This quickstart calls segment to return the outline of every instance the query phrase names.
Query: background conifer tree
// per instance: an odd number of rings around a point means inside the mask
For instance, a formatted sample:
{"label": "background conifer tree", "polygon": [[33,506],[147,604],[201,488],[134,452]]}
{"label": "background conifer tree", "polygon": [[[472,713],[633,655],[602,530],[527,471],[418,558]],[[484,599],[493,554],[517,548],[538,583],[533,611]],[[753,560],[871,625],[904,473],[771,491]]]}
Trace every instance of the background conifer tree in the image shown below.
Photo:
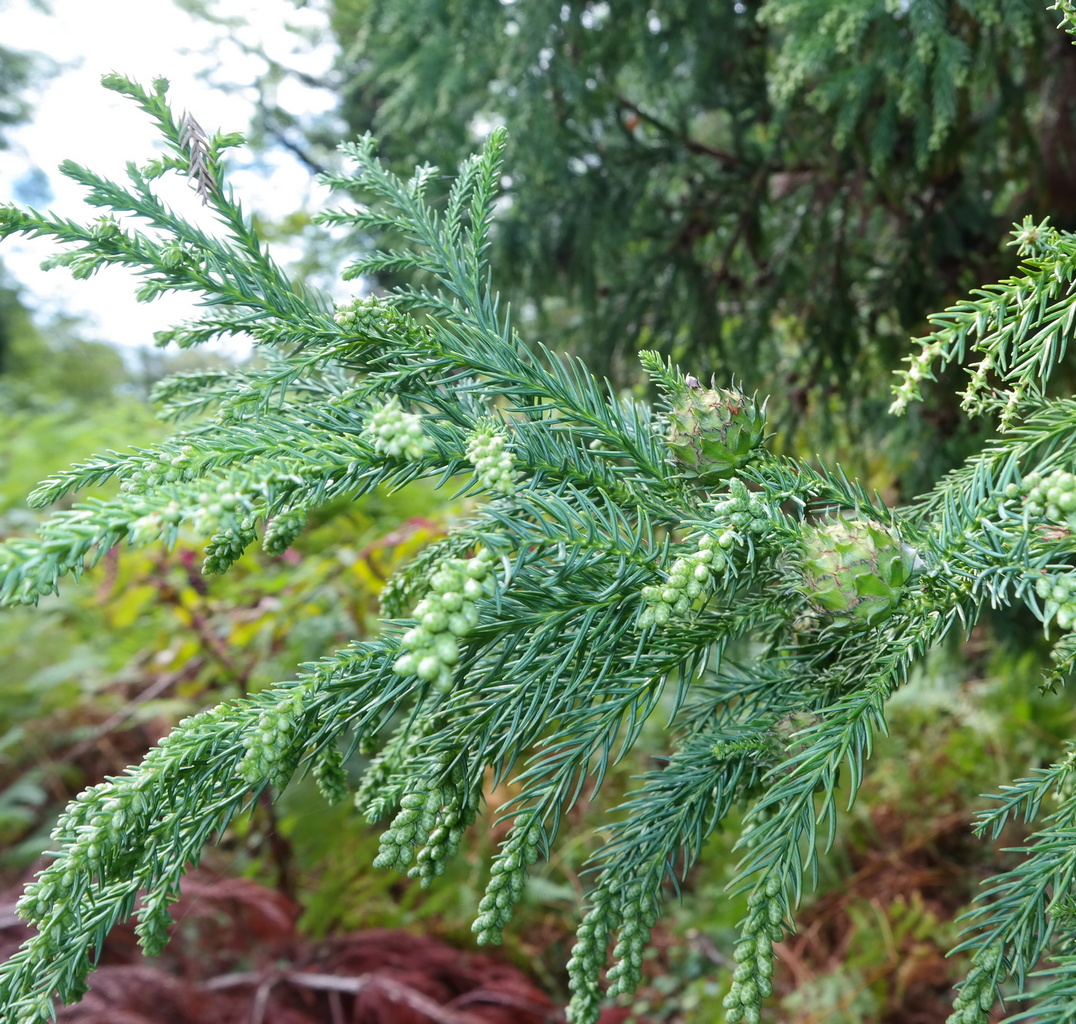
{"label": "background conifer tree", "polygon": [[[770,410],[784,424],[810,413],[813,445],[831,410],[869,432],[887,402],[882,383],[928,314],[1013,266],[997,240],[1015,219],[1051,215],[1060,228],[1076,227],[1076,133],[1072,95],[1076,58],[1053,29],[1052,16],[1038,0],[839,0],[621,5],[574,0],[477,5],[449,0],[332,0],[332,24],[342,49],[336,77],[342,116],[353,131],[374,131],[390,164],[401,173],[426,160],[455,167],[491,122],[511,126],[505,197],[491,251],[503,295],[535,319],[519,323],[525,337],[557,337],[620,385],[638,380],[635,351],[649,347],[717,373],[720,381],[741,376],[791,399]],[[930,432],[947,436],[959,427],[953,408],[936,409]]]}

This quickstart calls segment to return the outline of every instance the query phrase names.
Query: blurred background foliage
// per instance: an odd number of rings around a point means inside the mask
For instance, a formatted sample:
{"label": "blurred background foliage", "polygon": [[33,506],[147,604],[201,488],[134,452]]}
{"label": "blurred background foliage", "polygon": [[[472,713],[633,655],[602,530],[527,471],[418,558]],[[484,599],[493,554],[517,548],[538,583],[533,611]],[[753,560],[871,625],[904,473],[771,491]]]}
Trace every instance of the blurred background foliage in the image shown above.
{"label": "blurred background foliage", "polygon": [[[791,0],[617,4],[576,0],[326,0],[339,57],[328,81],[340,102],[327,116],[303,119],[277,101],[290,70],[268,59],[252,136],[257,147],[287,146],[314,168],[331,166],[339,136],[372,130],[396,170],[428,161],[451,170],[495,122],[512,131],[502,206],[490,253],[493,274],[527,340],[578,354],[619,388],[641,389],[635,350],[658,347],[693,372],[768,392],[776,445],[837,459],[896,503],[949,469],[990,425],[967,424],[943,379],[917,413],[899,422],[884,416],[891,372],[930,313],[1014,267],[1004,233],[1024,213],[1076,228],[1076,56],[1041,3],[1021,0]],[[81,787],[120,770],[185,714],[288,677],[296,666],[376,628],[378,590],[391,572],[467,511],[449,492],[415,488],[321,509],[313,526],[280,558],[250,552],[225,577],[202,577],[200,547],[189,537],[167,553],[110,552],[82,581],[33,609],[7,610],[0,634],[0,874],[14,882],[41,853],[56,810]],[[773,1011],[784,1021],[942,1022],[961,964],[944,958],[979,879],[1002,866],[1016,835],[991,846],[971,839],[969,825],[984,790],[1059,757],[1075,723],[1067,695],[1038,692],[1044,647],[1030,621],[996,621],[942,650],[897,700],[856,806],[844,815],[837,854],[783,949]],[[196,352],[123,355],[70,321],[40,322],[9,282],[0,287],[0,536],[30,531],[37,518],[22,499],[48,473],[92,452],[163,435],[147,397],[155,379],[215,361]],[[214,871],[248,877],[298,902],[307,939],[368,927],[416,928],[465,948],[484,881],[480,867],[502,835],[492,819],[475,828],[472,852],[432,891],[370,868],[379,832],[346,807],[323,807],[312,785],[300,784],[233,827],[207,859]],[[630,1008],[638,1021],[709,1021],[719,1017],[742,900],[723,891],[735,860],[729,836],[715,835],[687,883],[679,909],[658,927],[645,985]],[[535,874],[504,951],[559,1001],[587,854],[597,843],[584,798],[572,812],[578,844]],[[324,276],[371,238],[317,238],[301,211],[264,232],[303,247],[299,273]],[[0,129],[31,114],[20,95],[40,64],[6,51],[0,54]],[[607,805],[668,749],[658,715],[638,752],[617,766],[601,797]],[[224,32],[212,3],[184,2]]]}

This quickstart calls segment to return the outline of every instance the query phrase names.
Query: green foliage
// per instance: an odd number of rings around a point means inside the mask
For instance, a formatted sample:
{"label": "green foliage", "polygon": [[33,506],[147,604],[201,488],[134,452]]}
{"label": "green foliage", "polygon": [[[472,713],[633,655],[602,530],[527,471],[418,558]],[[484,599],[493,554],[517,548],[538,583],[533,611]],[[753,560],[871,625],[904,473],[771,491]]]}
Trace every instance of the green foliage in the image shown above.
{"label": "green foliage", "polygon": [[[428,488],[418,485],[392,495],[374,494],[357,503],[335,503],[299,524],[279,515],[266,531],[265,552],[246,555],[226,577],[210,580],[201,575],[196,537],[181,536],[173,550],[111,551],[90,574],[86,586],[31,608],[8,609],[0,636],[0,835],[3,839],[0,870],[25,869],[49,843],[48,832],[65,801],[83,785],[139,756],[171,723],[220,699],[269,685],[297,663],[321,656],[348,638],[365,634],[375,621],[377,592],[397,561],[407,559],[440,534],[435,523],[418,517],[433,501]],[[0,535],[32,531],[40,517],[21,500],[46,470],[64,467],[94,448],[119,448],[134,436],[146,443],[165,437],[166,429],[143,404],[128,398],[103,407],[64,396],[56,411],[35,415],[26,410],[0,417],[0,473]],[[113,482],[100,488],[101,496],[117,492]]]}
{"label": "green foliage", "polygon": [[[772,73],[774,99],[782,107],[799,93],[834,125],[834,145],[843,152],[861,147],[874,174],[889,174],[897,147],[906,144],[917,167],[923,168],[933,163],[948,144],[951,153],[960,142],[956,134],[974,130],[961,116],[961,107],[979,109],[996,97],[1003,74],[1017,80],[1028,75],[1048,25],[1041,5],[1023,0],[1006,3],[990,0],[953,4],[863,0],[828,4],[813,0],[764,3],[759,20],[777,30],[780,43]],[[992,131],[1006,130],[1004,118],[1019,114],[1015,105],[995,116]]]}
{"label": "green foliage", "polygon": [[[261,534],[277,550],[326,506],[426,478],[479,499],[468,518],[409,564],[386,590],[383,634],[304,665],[297,676],[187,718],[136,766],[82,793],[56,825],[54,861],[28,886],[18,911],[39,930],[0,972],[0,995],[10,1017],[26,1023],[47,1020],[55,1000],[77,999],[107,930],[133,912],[144,949],[156,951],[167,938],[168,912],[188,863],[257,797],[308,772],[334,802],[351,786],[344,765],[359,747],[372,754],[354,800],[366,816],[389,822],[374,862],[431,882],[478,814],[490,783],[513,787],[497,814],[506,826],[474,924],[481,941],[498,941],[535,863],[559,850],[572,805],[595,792],[658,712],[675,747],[664,766],[650,766],[607,818],[587,866],[587,907],[569,965],[574,1024],[596,1020],[609,944],[614,946],[605,992],[630,993],[641,981],[645,948],[669,884],[677,885],[717,828],[744,819],[733,889],[747,898],[725,1005],[729,1020],[757,1020],[772,991],[773,943],[789,936],[795,911],[836,836],[840,803],[854,801],[891,699],[936,644],[992,609],[1025,608],[1047,622],[1038,582],[1073,570],[1073,532],[1029,498],[1039,481],[1076,465],[1073,401],[1048,387],[1075,303],[1076,243],[1070,233],[1037,228],[1018,274],[944,313],[897,391],[902,403],[934,365],[969,347],[991,360],[994,387],[969,391],[1003,429],[985,448],[908,509],[890,510],[846,476],[759,448],[731,479],[708,483],[684,473],[666,439],[668,418],[599,384],[578,361],[524,348],[492,290],[484,255],[491,239],[506,135],[497,129],[441,195],[437,170],[425,165],[404,181],[379,164],[371,138],[343,146],[357,172],[328,176],[329,184],[365,195],[364,205],[323,214],[322,223],[395,233],[401,247],[359,257],[347,275],[415,274],[389,298],[333,308],[290,281],[267,254],[224,184],[220,152],[234,141],[172,116],[161,80],[151,91],[113,75],[105,83],[132,98],[159,123],[171,156],[129,169],[126,188],[70,163],[65,172],[86,186],[92,204],[126,215],[88,226],[10,207],[0,210],[0,233],[46,235],[67,249],[53,261],[82,276],[115,261],[143,275],[142,297],[180,288],[202,293],[206,314],[167,334],[184,345],[226,333],[249,333],[265,355],[262,365],[176,376],[159,390],[172,418],[206,412],[165,441],[95,457],[48,478],[31,496],[37,506],[116,478],[119,494],[76,503],[44,521],[36,536],[0,545],[0,602],[33,605],[117,547],[171,547],[186,530],[205,540],[204,572],[234,571]],[[1006,977],[1022,985],[1048,951],[1060,957],[1047,982],[1057,1007],[1075,998],[1065,957],[1073,823],[1072,756],[1003,788],[978,829],[994,835],[1013,817],[1034,818],[1049,795],[1059,795],[1052,813],[970,913],[961,945],[973,962],[953,1020],[979,1023]],[[825,515],[869,525],[872,552],[831,570],[837,587],[886,601],[886,613],[863,622],[804,593],[805,547]],[[195,228],[156,199],[151,182],[170,169],[186,175],[218,220],[217,234]],[[1069,638],[1048,682],[1062,683],[1076,657]],[[692,391],[691,380],[665,365],[665,384]]]}

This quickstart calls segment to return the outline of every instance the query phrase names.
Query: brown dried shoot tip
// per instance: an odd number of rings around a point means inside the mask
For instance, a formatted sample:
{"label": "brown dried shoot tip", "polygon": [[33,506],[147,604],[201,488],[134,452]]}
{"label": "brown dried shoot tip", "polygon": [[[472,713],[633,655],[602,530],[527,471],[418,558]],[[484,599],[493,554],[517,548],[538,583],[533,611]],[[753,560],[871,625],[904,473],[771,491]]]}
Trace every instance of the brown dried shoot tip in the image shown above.
{"label": "brown dried shoot tip", "polygon": [[209,151],[210,141],[204,130],[190,112],[184,111],[180,123],[179,146],[189,151],[188,177],[194,183],[196,192],[202,199],[203,205],[208,205],[211,193],[217,186],[212,174],[210,155]]}

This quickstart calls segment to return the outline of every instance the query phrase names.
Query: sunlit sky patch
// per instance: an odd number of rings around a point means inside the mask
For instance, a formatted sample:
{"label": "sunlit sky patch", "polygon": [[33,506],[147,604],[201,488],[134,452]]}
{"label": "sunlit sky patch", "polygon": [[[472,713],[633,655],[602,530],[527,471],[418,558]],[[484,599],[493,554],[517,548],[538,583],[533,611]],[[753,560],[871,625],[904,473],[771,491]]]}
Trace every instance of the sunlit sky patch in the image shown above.
{"label": "sunlit sky patch", "polygon": [[[47,13],[30,0],[0,0],[0,23],[5,47],[39,52],[57,65],[57,73],[35,84],[28,94],[34,108],[31,123],[9,131],[10,149],[0,152],[0,200],[31,204],[80,220],[93,213],[82,203],[82,190],[55,170],[64,159],[72,159],[110,177],[123,179],[126,161],[147,159],[158,144],[148,119],[131,102],[99,86],[102,75],[116,71],[146,84],[160,75],[171,81],[169,95],[177,110],[189,109],[206,130],[245,131],[255,109],[254,83],[266,63],[247,49],[261,44],[272,59],[315,76],[329,68],[335,51],[321,4],[309,3],[298,9],[291,0],[213,0],[214,16],[240,19],[247,24],[234,32],[196,19],[167,0],[110,0],[106,5],[78,0],[50,0]],[[88,281],[74,281],[64,270],[41,272],[39,264],[51,251],[48,243],[10,238],[0,249],[0,260],[42,322],[62,314],[86,319],[82,334],[127,347],[152,346],[154,333],[193,313],[192,301],[183,296],[168,296],[148,304],[135,303],[133,277],[112,267]],[[276,219],[301,208],[323,206],[326,194],[301,162],[281,148],[254,161],[240,150],[229,179],[247,208]],[[277,95],[278,103],[293,114],[319,113],[332,108],[334,96],[291,79]],[[197,201],[178,178],[167,183],[166,199],[185,214],[201,216]],[[278,261],[299,254],[275,248]]]}

